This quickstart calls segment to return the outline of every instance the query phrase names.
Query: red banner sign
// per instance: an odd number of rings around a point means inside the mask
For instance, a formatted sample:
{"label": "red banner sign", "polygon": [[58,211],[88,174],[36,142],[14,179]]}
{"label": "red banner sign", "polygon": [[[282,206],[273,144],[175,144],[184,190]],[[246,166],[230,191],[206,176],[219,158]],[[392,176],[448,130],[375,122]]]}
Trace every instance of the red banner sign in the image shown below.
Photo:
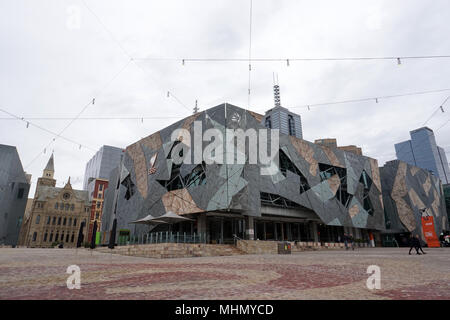
{"label": "red banner sign", "polygon": [[425,216],[427,217],[422,217],[422,223],[423,233],[425,237],[428,247],[440,247],[440,244],[435,231],[434,220],[435,219],[431,216]]}

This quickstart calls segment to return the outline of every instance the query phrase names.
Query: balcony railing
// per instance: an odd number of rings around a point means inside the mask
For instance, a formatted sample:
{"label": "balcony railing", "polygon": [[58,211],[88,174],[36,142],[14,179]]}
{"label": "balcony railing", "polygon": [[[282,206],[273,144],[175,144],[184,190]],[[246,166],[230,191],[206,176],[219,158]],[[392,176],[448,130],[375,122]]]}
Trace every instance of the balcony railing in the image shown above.
{"label": "balcony railing", "polygon": [[170,243],[209,243],[209,236],[205,233],[192,233],[175,232],[165,231],[163,232],[156,232],[138,235],[139,236],[122,236],[118,235],[116,238],[117,240],[116,242],[118,246],[145,244]]}

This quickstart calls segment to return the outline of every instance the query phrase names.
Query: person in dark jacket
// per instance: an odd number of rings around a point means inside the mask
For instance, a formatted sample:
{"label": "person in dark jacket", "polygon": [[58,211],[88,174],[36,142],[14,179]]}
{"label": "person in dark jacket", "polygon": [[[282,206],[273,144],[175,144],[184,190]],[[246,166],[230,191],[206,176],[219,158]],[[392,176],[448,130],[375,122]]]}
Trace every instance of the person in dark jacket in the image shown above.
{"label": "person in dark jacket", "polygon": [[416,250],[420,255],[419,250],[423,253],[421,254],[425,254],[427,253],[423,251],[422,247],[422,243],[420,237],[419,239],[419,235],[416,235]]}
{"label": "person in dark jacket", "polygon": [[344,232],[343,238],[346,250],[348,250],[348,241],[349,239],[347,234],[345,233]]}
{"label": "person in dark jacket", "polygon": [[411,255],[411,250],[414,248],[416,250],[417,254],[420,254],[417,247],[416,243],[416,239],[411,233],[409,240],[410,249],[409,250],[409,255]]}
{"label": "person in dark jacket", "polygon": [[420,239],[418,235],[415,236],[411,235],[410,238],[410,246],[409,255],[411,254],[411,250],[414,248],[415,249],[417,254],[420,255],[422,254],[419,251],[419,250],[422,251],[423,254],[427,254],[423,251]]}
{"label": "person in dark jacket", "polygon": [[350,234],[349,237],[349,242],[351,246],[352,250],[354,250],[354,238],[352,234]]}

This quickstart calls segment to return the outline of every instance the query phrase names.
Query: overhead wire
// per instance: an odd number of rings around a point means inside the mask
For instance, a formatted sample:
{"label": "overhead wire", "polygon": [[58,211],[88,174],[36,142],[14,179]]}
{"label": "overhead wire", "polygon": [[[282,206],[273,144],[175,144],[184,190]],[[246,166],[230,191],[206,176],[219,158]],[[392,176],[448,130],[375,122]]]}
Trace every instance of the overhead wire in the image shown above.
{"label": "overhead wire", "polygon": [[[431,90],[425,91],[411,92],[402,94],[390,95],[381,96],[377,96],[366,98],[353,99],[330,102],[327,102],[311,104],[306,104],[297,106],[289,107],[291,109],[300,108],[309,109],[313,107],[326,106],[331,105],[342,104],[362,102],[369,101],[374,101],[378,103],[383,99],[388,99],[400,97],[419,95],[442,92],[446,91],[450,91],[450,88],[443,89]],[[258,109],[261,110],[263,109]]]}
{"label": "overhead wire", "polygon": [[443,107],[445,104],[450,98],[450,96],[449,96],[443,101],[442,105],[441,103],[437,109],[436,107],[436,109],[432,114],[424,123],[422,126],[424,126],[435,116],[437,112],[442,111],[443,113],[445,112],[443,108]]}
{"label": "overhead wire", "polygon": [[27,129],[31,125],[53,135],[54,136],[34,158],[26,165],[24,169],[28,168],[43,154],[45,154],[47,149],[59,138],[78,145],[80,148],[83,147],[95,151],[97,150],[77,142],[71,139],[66,138],[61,136],[81,115],[90,105],[94,105],[96,100],[106,89],[129,65],[130,61],[129,60],[126,64],[105,83],[91,100],[87,103],[75,117],[70,119],[71,120],[63,129],[58,132],[55,132],[30,122],[30,121],[22,117],[20,117],[6,110],[2,109],[0,111],[9,115],[12,117],[27,123]]}
{"label": "overhead wire", "polygon": [[[82,0],[82,1],[84,5],[91,13],[103,28],[109,35],[114,42],[119,46],[122,51],[134,64],[136,66],[146,74],[150,76],[154,81],[155,83],[159,85],[159,81],[157,81],[154,77],[138,64],[132,55],[125,48],[121,43],[114,35],[110,30],[102,21],[92,8],[90,8],[85,0]],[[191,111],[181,100],[177,98],[173,92],[173,90],[168,90],[168,97],[172,97],[181,105],[188,110]]]}
{"label": "overhead wire", "polygon": [[194,57],[190,58],[164,57],[146,57],[144,58],[134,57],[134,60],[151,61],[181,61],[185,63],[188,62],[285,62],[289,66],[291,61],[299,61],[303,62],[314,61],[358,61],[381,60],[392,60],[397,62],[403,60],[428,59],[445,59],[450,58],[450,55],[425,55],[423,56],[399,56],[365,57],[330,57],[308,58],[291,57],[275,58],[250,58],[252,59],[244,58],[218,58]]}

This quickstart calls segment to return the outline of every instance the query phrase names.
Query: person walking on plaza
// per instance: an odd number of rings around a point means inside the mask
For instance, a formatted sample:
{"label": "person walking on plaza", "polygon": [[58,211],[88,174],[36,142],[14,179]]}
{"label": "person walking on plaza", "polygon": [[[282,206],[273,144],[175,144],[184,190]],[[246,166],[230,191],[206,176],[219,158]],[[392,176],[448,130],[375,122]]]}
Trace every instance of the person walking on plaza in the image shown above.
{"label": "person walking on plaza", "polygon": [[416,235],[416,250],[420,255],[419,250],[423,253],[421,254],[425,254],[427,253],[423,251],[422,247],[422,243],[420,237],[419,239],[419,235]]}
{"label": "person walking on plaza", "polygon": [[349,240],[352,250],[354,250],[354,239],[352,234],[349,235]]}
{"label": "person walking on plaza", "polygon": [[348,250],[348,243],[349,239],[347,234],[345,233],[344,232],[343,238],[346,250]]}
{"label": "person walking on plaza", "polygon": [[420,254],[417,247],[416,243],[416,239],[411,233],[409,240],[410,249],[409,250],[409,255],[411,255],[411,250],[414,248],[416,250],[417,254]]}
{"label": "person walking on plaza", "polygon": [[410,244],[409,255],[411,255],[411,251],[413,248],[415,249],[417,254],[420,255],[422,254],[419,251],[419,250],[422,251],[423,254],[427,254],[423,251],[420,240],[418,235],[414,236],[411,233],[410,240]]}

